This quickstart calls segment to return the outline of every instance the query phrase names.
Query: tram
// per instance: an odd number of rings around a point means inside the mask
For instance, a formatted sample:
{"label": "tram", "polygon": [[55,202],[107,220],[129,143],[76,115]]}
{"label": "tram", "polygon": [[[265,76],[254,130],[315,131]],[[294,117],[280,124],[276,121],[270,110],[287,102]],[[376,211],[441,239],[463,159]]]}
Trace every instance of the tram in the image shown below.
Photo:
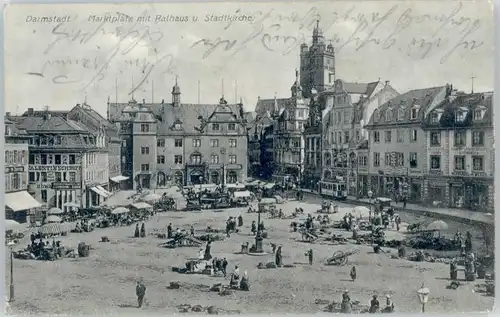
{"label": "tram", "polygon": [[337,180],[325,181],[320,181],[321,194],[323,197],[327,197],[332,198],[336,200],[346,200],[347,196],[346,181],[342,179],[335,179]]}

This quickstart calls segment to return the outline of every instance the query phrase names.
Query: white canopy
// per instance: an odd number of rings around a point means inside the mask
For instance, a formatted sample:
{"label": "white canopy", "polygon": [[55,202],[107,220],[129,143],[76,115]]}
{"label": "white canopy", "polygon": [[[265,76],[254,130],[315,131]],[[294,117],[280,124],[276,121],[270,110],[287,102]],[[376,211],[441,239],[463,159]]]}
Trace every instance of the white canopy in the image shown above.
{"label": "white canopy", "polygon": [[128,179],[129,177],[124,176],[120,175],[120,176],[111,177],[110,180],[116,183],[123,181]]}
{"label": "white canopy", "polygon": [[234,197],[237,198],[244,198],[252,196],[250,195],[252,194],[248,191],[237,191],[235,192],[234,193]]}
{"label": "white canopy", "polygon": [[28,209],[41,207],[41,204],[37,201],[26,191],[18,191],[20,192],[6,193],[5,196],[5,205],[10,208],[14,212],[22,210],[28,210]]}

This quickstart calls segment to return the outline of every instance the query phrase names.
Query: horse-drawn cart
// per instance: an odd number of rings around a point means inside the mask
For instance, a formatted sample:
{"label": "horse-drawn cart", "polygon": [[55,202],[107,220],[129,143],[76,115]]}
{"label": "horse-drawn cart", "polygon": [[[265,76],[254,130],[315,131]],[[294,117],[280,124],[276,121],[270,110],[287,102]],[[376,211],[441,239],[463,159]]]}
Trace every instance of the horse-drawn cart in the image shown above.
{"label": "horse-drawn cart", "polygon": [[345,252],[343,251],[338,251],[334,253],[332,257],[327,259],[327,265],[332,265],[343,266],[347,264],[349,256],[351,256],[359,253],[359,250],[353,250]]}
{"label": "horse-drawn cart", "polygon": [[315,242],[318,238],[317,234],[316,234],[315,230],[307,229],[303,227],[301,227],[299,231],[299,232],[302,236],[302,241],[311,243]]}
{"label": "horse-drawn cart", "polygon": [[165,242],[160,244],[160,246],[169,248],[184,247],[199,247],[203,244],[202,243],[201,241],[193,237],[186,234],[179,234],[169,239]]}

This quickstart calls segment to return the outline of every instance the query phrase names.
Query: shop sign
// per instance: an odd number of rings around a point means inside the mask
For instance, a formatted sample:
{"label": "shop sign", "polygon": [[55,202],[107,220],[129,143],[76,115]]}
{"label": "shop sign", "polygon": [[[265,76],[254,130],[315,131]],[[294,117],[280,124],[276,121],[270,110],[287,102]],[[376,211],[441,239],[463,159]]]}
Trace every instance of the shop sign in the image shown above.
{"label": "shop sign", "polygon": [[42,184],[37,184],[36,187],[38,189],[50,189],[52,188],[52,184],[50,183],[40,183]]}
{"label": "shop sign", "polygon": [[242,165],[240,164],[229,164],[226,166],[227,170],[240,170],[242,169]]}
{"label": "shop sign", "polygon": [[453,171],[452,174],[454,176],[469,176],[469,173],[466,171]]}
{"label": "shop sign", "polygon": [[46,172],[53,171],[76,171],[80,170],[80,166],[78,165],[30,165],[29,167],[29,171],[48,171]]}
{"label": "shop sign", "polygon": [[487,175],[487,173],[486,172],[478,171],[474,172],[474,170],[471,174],[471,176],[480,177],[486,177]]}
{"label": "shop sign", "polygon": [[460,154],[481,155],[485,153],[485,148],[454,148],[454,150]]}
{"label": "shop sign", "polygon": [[13,173],[20,172],[24,172],[24,166],[18,166],[14,167],[6,167],[5,170],[6,173]]}
{"label": "shop sign", "polygon": [[80,189],[81,187],[80,183],[76,182],[56,182],[52,183],[52,188],[55,189],[61,190],[70,189]]}
{"label": "shop sign", "polygon": [[443,174],[441,170],[429,170],[429,175],[437,176],[441,176]]}

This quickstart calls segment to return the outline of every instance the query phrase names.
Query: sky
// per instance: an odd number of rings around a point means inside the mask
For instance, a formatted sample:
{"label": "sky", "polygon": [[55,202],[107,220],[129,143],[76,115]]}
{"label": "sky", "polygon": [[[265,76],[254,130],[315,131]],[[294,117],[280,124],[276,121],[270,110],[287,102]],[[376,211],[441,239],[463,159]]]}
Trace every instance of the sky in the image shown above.
{"label": "sky", "polygon": [[[132,98],[138,101],[171,102],[171,89],[177,77],[183,103],[217,103],[222,94],[231,103],[241,99],[246,110],[253,110],[258,98],[288,97],[295,78],[295,69],[299,67],[299,47],[302,42],[310,43],[313,29],[318,19],[327,42],[334,45],[336,52],[336,77],[351,82],[389,81],[394,88],[402,93],[412,89],[440,86],[449,83],[459,90],[471,92],[473,82],[474,91],[493,91],[494,47],[494,23],[491,4],[486,1],[465,2],[447,1],[309,1],[305,2],[144,4],[104,4],[8,5],[5,14],[5,111],[22,114],[27,108],[59,110],[69,110],[76,104],[85,102],[104,115],[107,101],[127,102]],[[229,23],[226,17],[238,18]]]}

